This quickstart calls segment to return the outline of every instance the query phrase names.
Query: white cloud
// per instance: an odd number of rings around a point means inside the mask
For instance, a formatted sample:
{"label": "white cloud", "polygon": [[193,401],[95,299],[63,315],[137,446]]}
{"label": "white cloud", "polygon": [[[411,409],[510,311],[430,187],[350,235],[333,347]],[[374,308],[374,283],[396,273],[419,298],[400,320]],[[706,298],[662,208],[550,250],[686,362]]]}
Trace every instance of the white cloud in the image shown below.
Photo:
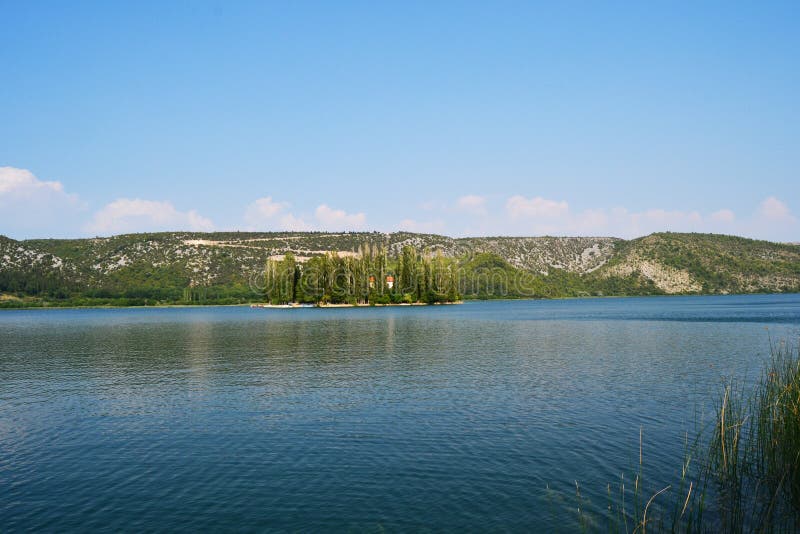
{"label": "white cloud", "polygon": [[418,204],[418,208],[424,211],[434,211],[439,210],[444,208],[445,206],[437,202],[431,200],[429,201],[425,201]]}
{"label": "white cloud", "polygon": [[506,209],[508,213],[512,218],[545,217],[557,217],[567,215],[569,208],[567,201],[558,201],[546,199],[537,196],[529,199],[520,195],[516,195],[509,198],[506,203]]}
{"label": "white cloud", "polygon": [[364,213],[349,214],[343,210],[331,208],[326,204],[322,204],[317,207],[309,224],[307,217],[295,215],[288,209],[292,206],[287,202],[274,201],[272,197],[263,197],[255,201],[246,208],[244,218],[248,226],[247,229],[252,231],[271,229],[299,231],[320,230],[350,230],[363,228],[366,223],[366,217]]}
{"label": "white cloud", "polygon": [[331,230],[350,230],[363,228],[366,222],[366,218],[365,214],[361,212],[353,214],[348,214],[343,210],[331,208],[325,204],[320,204],[315,211],[315,217],[320,224],[322,229]]}
{"label": "white cloud", "polygon": [[654,232],[663,231],[694,232],[703,230],[703,217],[696,211],[689,211],[654,209],[650,209],[642,212],[627,213],[627,217],[623,216],[617,222],[618,232],[624,232],[626,236],[643,235]]}
{"label": "white cloud", "polygon": [[186,212],[179,211],[170,202],[120,198],[110,203],[94,214],[92,221],[85,226],[86,231],[99,235],[107,235],[123,233],[150,231],[175,231],[179,230],[202,231],[211,231],[214,227],[212,221],[193,210]]}
{"label": "white cloud", "polygon": [[425,221],[418,221],[411,219],[403,219],[397,226],[397,230],[410,232],[421,233],[443,234],[445,231],[445,224],[443,220]]}
{"label": "white cloud", "polygon": [[281,229],[287,230],[298,231],[308,231],[313,229],[313,227],[302,219],[297,217],[290,213],[282,215],[279,219]]}
{"label": "white cloud", "polygon": [[245,214],[245,219],[249,222],[255,223],[264,219],[271,219],[289,207],[289,204],[285,202],[276,202],[269,196],[258,199],[249,206],[248,207]]}
{"label": "white cloud", "polygon": [[759,205],[757,213],[760,217],[768,220],[777,221],[793,222],[796,220],[785,203],[772,196],[762,201]]}
{"label": "white cloud", "polygon": [[7,166],[5,167],[0,167],[0,197],[4,197],[9,195],[28,196],[32,196],[40,192],[51,192],[62,193],[64,192],[62,184],[56,181],[40,181],[34,174],[27,170]]}
{"label": "white cloud", "polygon": [[[407,218],[398,223],[397,229],[416,232],[455,235],[586,235],[631,238],[662,231],[725,233],[780,241],[800,241],[800,221],[786,202],[774,196],[766,197],[749,211],[736,212],[724,207],[715,211],[673,210],[656,207],[644,210],[630,210],[624,207],[586,209],[574,212],[567,201],[514,195],[495,206],[484,196],[470,194],[456,198],[451,202],[428,202],[417,207],[428,212],[422,219]],[[125,232],[189,230],[208,231],[215,229],[212,221],[193,210],[181,211],[168,201],[120,198],[106,205],[86,221],[86,206],[77,195],[68,193],[61,182],[41,180],[28,170],[12,167],[0,167],[0,232],[15,238],[44,237],[71,237],[83,233],[106,235]],[[250,230],[363,230],[368,223],[364,212],[350,213],[323,203],[311,212],[296,213],[289,203],[267,196],[257,199],[245,208],[243,219]]]}
{"label": "white cloud", "polygon": [[636,237],[659,231],[677,231],[684,232],[729,230],[730,223],[736,219],[731,210],[720,210],[706,217],[697,211],[668,210],[657,208],[640,211],[631,211],[623,207],[611,208],[592,208],[573,213],[567,201],[549,199],[538,196],[530,198],[518,195],[507,198],[504,214],[490,218],[495,221],[489,233],[500,234],[529,235],[576,235]]}
{"label": "white cloud", "polygon": [[738,225],[740,234],[759,238],[795,242],[800,241],[800,222],[786,203],[774,196],[770,196],[761,202],[750,219]]}
{"label": "white cloud", "polygon": [[486,203],[486,198],[478,195],[467,195],[459,198],[456,203],[456,211],[482,216],[487,214]]}
{"label": "white cloud", "polygon": [[715,212],[710,215],[711,220],[721,223],[725,223],[729,224],[735,222],[735,216],[734,212],[728,209],[722,209]]}
{"label": "white cloud", "polygon": [[587,209],[579,212],[573,212],[566,201],[559,201],[538,197],[528,198],[518,195],[508,198],[504,213],[489,214],[481,230],[481,235],[575,235],[612,236],[631,238],[662,231],[723,233],[774,240],[795,241],[800,240],[800,221],[792,213],[786,203],[774,197],[767,198],[761,202],[751,216],[739,217],[730,209],[721,209],[705,214],[695,210],[671,210],[660,208],[632,211],[623,207]]}
{"label": "white cloud", "polygon": [[[455,198],[448,202],[427,202],[417,205],[421,219],[413,217],[401,221],[397,228],[408,231],[441,233],[452,236],[479,236],[502,235],[529,236],[545,235],[566,236],[610,236],[633,238],[664,231],[714,233],[781,241],[800,242],[800,216],[794,215],[785,201],[771,195],[753,206],[753,210],[737,212],[725,207],[704,211],[694,209],[682,210],[656,206],[651,208],[634,210],[624,207],[595,207],[579,210],[573,209],[567,200],[533,196],[513,195],[505,198],[505,202],[495,206],[493,198],[470,194]],[[422,212],[436,211],[440,218]]]}
{"label": "white cloud", "polygon": [[0,226],[2,232],[18,238],[33,237],[60,237],[73,236],[79,225],[79,217],[86,208],[77,195],[67,193],[60,181],[41,181],[29,170],[7,166],[0,168]]}
{"label": "white cloud", "polygon": [[294,215],[288,211],[290,205],[288,202],[276,201],[269,196],[260,198],[255,201],[246,208],[244,219],[248,225],[247,229],[253,231],[275,230],[296,231],[304,231],[312,229],[311,225],[307,224],[304,220]]}

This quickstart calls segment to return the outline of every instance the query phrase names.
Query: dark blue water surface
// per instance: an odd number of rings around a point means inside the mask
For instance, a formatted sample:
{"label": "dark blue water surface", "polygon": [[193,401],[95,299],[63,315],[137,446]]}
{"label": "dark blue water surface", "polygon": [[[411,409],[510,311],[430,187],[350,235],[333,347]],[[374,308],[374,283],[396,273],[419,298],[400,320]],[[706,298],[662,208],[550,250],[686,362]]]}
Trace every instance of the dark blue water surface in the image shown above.
{"label": "dark blue water surface", "polygon": [[456,306],[272,310],[231,307],[206,308],[0,311],[0,531],[35,530],[354,530],[570,530],[577,527],[575,480],[581,485],[581,504],[589,518],[601,518],[608,504],[605,491],[638,463],[639,432],[642,428],[646,491],[661,488],[679,475],[685,434],[707,415],[726,377],[755,378],[769,354],[769,338],[796,341],[800,333],[800,295],[477,302]]}

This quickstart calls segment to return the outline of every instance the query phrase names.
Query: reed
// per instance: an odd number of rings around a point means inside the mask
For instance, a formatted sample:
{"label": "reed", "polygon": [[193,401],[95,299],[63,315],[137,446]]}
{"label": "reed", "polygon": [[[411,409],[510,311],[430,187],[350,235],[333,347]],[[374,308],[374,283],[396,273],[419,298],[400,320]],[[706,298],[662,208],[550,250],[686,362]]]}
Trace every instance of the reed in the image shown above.
{"label": "reed", "polygon": [[[651,532],[800,532],[800,347],[795,349],[785,342],[774,343],[770,340],[771,357],[757,381],[748,388],[742,381],[731,380],[725,385],[715,406],[712,423],[704,429],[700,426],[693,440],[686,434],[680,474],[675,482],[662,488],[652,487],[644,488],[643,428],[639,433],[639,463],[632,477],[621,476],[617,493],[608,485],[607,532],[642,533]],[[593,524],[578,489],[580,527]]]}
{"label": "reed", "polygon": [[[694,459],[700,442],[690,442],[688,432],[686,435],[684,459],[681,466],[680,475],[673,483],[660,488],[649,488],[645,483],[645,469],[646,457],[643,446],[644,428],[639,429],[639,449],[638,464],[629,477],[622,473],[617,488],[607,485],[606,531],[629,534],[645,534],[649,532],[679,532],[699,530],[703,522],[703,512],[705,493],[705,485],[699,470],[694,467]],[[578,519],[581,530],[586,531],[589,526],[601,524],[592,518],[576,482],[576,497],[578,501]]]}
{"label": "reed", "polygon": [[715,428],[708,449],[708,475],[714,486],[720,528],[727,532],[794,532],[800,530],[800,353],[784,342],[771,343],[771,358],[753,389],[746,394],[742,385],[732,382],[726,387],[718,404]]}

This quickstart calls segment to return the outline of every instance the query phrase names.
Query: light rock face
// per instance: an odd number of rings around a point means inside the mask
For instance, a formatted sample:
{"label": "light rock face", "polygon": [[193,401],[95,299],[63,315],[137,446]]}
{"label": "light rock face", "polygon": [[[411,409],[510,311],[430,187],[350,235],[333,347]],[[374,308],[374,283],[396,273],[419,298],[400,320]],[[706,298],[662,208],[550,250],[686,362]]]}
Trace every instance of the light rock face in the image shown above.
{"label": "light rock face", "polygon": [[30,246],[11,240],[0,240],[0,270],[9,269],[29,269],[38,268],[48,270],[61,270],[65,268],[65,262],[62,258],[53,254],[39,250],[35,247]]}
{"label": "light rock face", "polygon": [[456,240],[459,246],[454,255],[460,255],[472,252],[487,252],[497,254],[517,268],[546,274],[549,268],[556,268],[580,274],[591,272],[604,265],[614,253],[616,243],[621,240],[605,237],[499,237],[495,238],[467,238]]}
{"label": "light rock face", "polygon": [[693,279],[689,272],[664,265],[660,263],[635,257],[629,257],[626,262],[610,267],[602,274],[607,277],[615,275],[625,277],[636,273],[651,281],[660,289],[668,294],[689,293],[702,291],[702,285]]}
{"label": "light rock face", "polygon": [[490,253],[498,255],[517,268],[546,274],[550,268],[557,268],[580,274],[590,272],[605,264],[614,252],[616,243],[622,240],[605,237],[515,237],[453,238],[423,234],[407,234],[399,233],[390,235],[389,250],[394,255],[399,254],[403,246],[409,245],[419,250],[427,249],[433,252],[441,252],[444,256],[457,257],[479,253]]}
{"label": "light rock face", "polygon": [[[115,273],[132,268],[146,271],[165,268],[179,270],[187,274],[190,286],[215,284],[225,277],[225,272],[235,271],[248,277],[260,272],[268,258],[278,258],[291,251],[300,262],[335,250],[340,256],[357,256],[367,247],[386,249],[389,256],[397,256],[406,245],[451,257],[458,257],[479,253],[494,253],[519,269],[545,274],[553,267],[581,274],[593,271],[604,265],[613,254],[617,238],[555,237],[524,237],[454,238],[429,234],[395,233],[353,233],[341,234],[288,232],[283,233],[225,233],[216,234],[178,233],[142,234],[78,240],[63,240],[17,241],[6,238],[0,239],[0,270],[18,270],[36,266],[68,272],[73,280],[81,285],[90,286]],[[72,248],[75,252],[69,257],[61,257],[40,247],[55,249]]]}
{"label": "light rock face", "polygon": [[520,270],[545,275],[555,269],[599,279],[634,276],[649,280],[664,293],[795,291],[800,287],[800,247],[732,237],[703,234],[655,234],[630,241],[607,237],[502,237],[456,238],[431,234],[362,232],[354,233],[288,232],[236,233],[173,233],[135,234],[93,239],[16,241],[0,235],[0,271],[57,278],[81,287],[95,287],[116,279],[122,285],[134,280],[158,282],[164,274],[189,286],[209,286],[217,284],[242,284],[259,278],[269,257],[276,259],[291,251],[299,262],[333,251],[344,257],[358,256],[365,250],[385,249],[390,257],[396,257],[407,244],[419,251],[459,258],[481,253],[495,254]]}

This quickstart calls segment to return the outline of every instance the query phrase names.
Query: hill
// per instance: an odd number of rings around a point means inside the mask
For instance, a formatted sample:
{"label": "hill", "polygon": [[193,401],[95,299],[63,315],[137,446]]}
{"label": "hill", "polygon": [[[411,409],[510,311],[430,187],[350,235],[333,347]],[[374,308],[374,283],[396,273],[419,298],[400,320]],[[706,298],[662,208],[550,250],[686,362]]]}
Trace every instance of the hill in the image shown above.
{"label": "hill", "polygon": [[620,243],[614,255],[596,274],[602,277],[623,277],[638,275],[651,281],[665,293],[737,293],[798,291],[800,287],[800,246],[792,244],[781,244],[732,236],[709,234],[656,233],[648,236]]}
{"label": "hill", "polygon": [[605,237],[499,237],[461,238],[404,232],[390,233],[323,233],[319,232],[215,233],[166,232],[85,239],[39,239],[18,241],[0,235],[0,306],[111,304],[125,305],[187,302],[236,303],[262,300],[263,270],[266,262],[292,252],[300,263],[335,250],[342,256],[358,257],[365,251],[385,250],[391,266],[404,247],[412,247],[420,254],[438,254],[456,261],[462,281],[462,292],[467,298],[706,293],[730,293],[800,291],[800,246],[719,235],[660,233],[628,241]]}

